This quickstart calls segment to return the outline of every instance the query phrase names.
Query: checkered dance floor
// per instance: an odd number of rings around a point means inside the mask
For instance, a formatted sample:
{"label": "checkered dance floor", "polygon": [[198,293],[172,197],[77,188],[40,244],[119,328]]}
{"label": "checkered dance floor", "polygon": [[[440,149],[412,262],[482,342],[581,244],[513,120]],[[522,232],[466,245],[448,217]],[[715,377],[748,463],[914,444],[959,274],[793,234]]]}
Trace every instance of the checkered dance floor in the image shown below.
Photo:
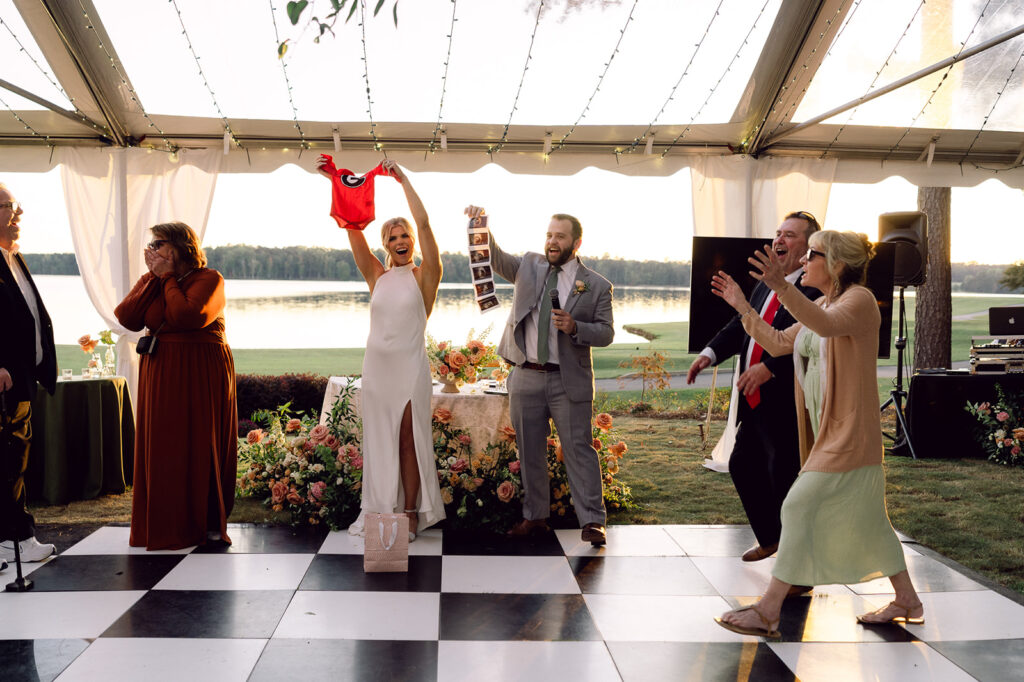
{"label": "checkered dance floor", "polygon": [[[783,612],[781,642],[736,635],[715,625],[713,617],[760,594],[774,559],[746,565],[737,558],[754,541],[748,526],[611,526],[602,551],[580,543],[578,530],[560,530],[525,541],[454,531],[429,530],[411,545],[409,574],[364,574],[360,541],[342,533],[292,533],[288,528],[232,527],[233,547],[210,551],[146,552],[128,548],[128,528],[107,525],[91,533],[42,565],[29,564],[35,589],[25,594],[0,593],[0,680],[23,680],[340,680],[646,680],[996,680],[1020,679],[1024,668],[1024,606],[949,567],[904,537],[908,566],[926,607],[925,625],[859,627],[854,616],[890,601],[888,581],[818,587],[813,596],[788,599]],[[3,584],[13,579],[13,567],[0,574]]]}

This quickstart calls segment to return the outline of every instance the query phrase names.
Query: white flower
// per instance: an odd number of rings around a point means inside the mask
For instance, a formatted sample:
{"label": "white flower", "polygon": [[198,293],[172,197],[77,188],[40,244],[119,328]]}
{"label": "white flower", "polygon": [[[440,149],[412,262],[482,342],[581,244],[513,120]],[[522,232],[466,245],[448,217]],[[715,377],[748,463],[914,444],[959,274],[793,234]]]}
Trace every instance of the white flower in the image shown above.
{"label": "white flower", "polygon": [[455,464],[457,460],[458,459],[454,456],[449,456],[447,460],[448,465],[451,466]]}
{"label": "white flower", "polygon": [[298,483],[302,482],[301,481],[302,475],[300,471],[296,471],[291,474],[291,478],[292,478]]}
{"label": "white flower", "polygon": [[324,465],[320,463],[316,463],[309,467],[311,472],[318,473],[324,471]]}
{"label": "white flower", "polygon": [[483,506],[483,502],[482,499],[478,499],[477,501],[477,505],[478,507],[482,507]]}
{"label": "white flower", "polygon": [[338,477],[336,481],[336,485],[341,486],[339,485],[343,485],[343,479],[342,477]]}
{"label": "white flower", "polygon": [[997,439],[1004,439],[1006,436],[1005,430],[1001,429],[1000,429],[995,432],[994,437]]}

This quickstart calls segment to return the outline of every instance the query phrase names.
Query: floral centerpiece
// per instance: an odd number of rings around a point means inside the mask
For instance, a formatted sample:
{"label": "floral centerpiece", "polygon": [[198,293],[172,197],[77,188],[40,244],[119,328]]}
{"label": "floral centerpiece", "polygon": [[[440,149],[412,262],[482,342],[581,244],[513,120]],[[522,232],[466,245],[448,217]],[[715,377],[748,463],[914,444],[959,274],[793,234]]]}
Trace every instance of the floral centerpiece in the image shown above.
{"label": "floral centerpiece", "polygon": [[457,346],[448,341],[438,341],[427,335],[427,354],[433,376],[445,384],[444,392],[455,392],[465,383],[474,383],[482,376],[483,368],[499,365],[499,360],[494,346],[485,343],[487,332],[481,335],[481,339],[472,339],[472,330],[464,345]]}
{"label": "floral centerpiece", "polygon": [[[78,339],[78,343],[82,351],[86,354],[92,356],[88,363],[88,367],[93,368],[100,369],[105,365],[110,366],[112,369],[116,360],[113,348],[115,344],[112,330],[103,330],[98,333],[98,339],[93,339],[90,334],[83,335]],[[94,353],[96,347],[101,343],[107,347],[105,360],[101,363],[98,353]]]}
{"label": "floral centerpiece", "polygon": [[988,459],[1005,465],[1024,466],[1024,393],[1008,394],[996,383],[997,401],[993,404],[985,402],[975,404],[968,402],[965,409],[977,419],[976,436],[977,440],[988,455]]}
{"label": "floral centerpiece", "polygon": [[288,511],[295,525],[324,523],[334,530],[345,528],[358,516],[363,472],[363,461],[360,448],[358,420],[355,416],[352,400],[353,386],[344,387],[325,424],[319,424],[316,415],[292,414],[287,403],[276,411],[257,411],[252,419],[263,427],[254,429],[238,442],[239,469],[237,494],[242,497],[264,498],[264,504],[275,511]]}

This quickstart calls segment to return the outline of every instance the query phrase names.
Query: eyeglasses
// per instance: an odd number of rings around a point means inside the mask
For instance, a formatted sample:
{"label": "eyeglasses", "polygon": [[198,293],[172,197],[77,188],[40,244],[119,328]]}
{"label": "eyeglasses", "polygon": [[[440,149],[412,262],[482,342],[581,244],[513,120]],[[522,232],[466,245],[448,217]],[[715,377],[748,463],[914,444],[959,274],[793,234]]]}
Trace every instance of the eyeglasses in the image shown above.
{"label": "eyeglasses", "polygon": [[162,239],[156,239],[148,244],[147,248],[154,251],[158,250],[162,246],[170,240]]}
{"label": "eyeglasses", "polygon": [[13,201],[8,202],[0,203],[0,209],[4,209],[8,208],[12,210],[13,213],[18,213],[22,207],[20,203],[21,202]]}
{"label": "eyeglasses", "polygon": [[805,256],[805,261],[809,262],[813,260],[815,256],[826,258],[826,253],[810,248],[809,248]]}

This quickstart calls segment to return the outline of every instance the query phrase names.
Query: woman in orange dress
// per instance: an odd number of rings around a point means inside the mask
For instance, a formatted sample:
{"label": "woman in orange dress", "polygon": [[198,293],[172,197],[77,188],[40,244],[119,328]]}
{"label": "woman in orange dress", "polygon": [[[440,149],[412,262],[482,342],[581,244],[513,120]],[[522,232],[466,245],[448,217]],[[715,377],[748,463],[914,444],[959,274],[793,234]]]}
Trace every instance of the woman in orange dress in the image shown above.
{"label": "woman in orange dress", "polygon": [[224,336],[224,281],[219,272],[206,268],[206,257],[192,228],[178,221],[151,227],[154,238],[144,253],[148,271],[114,311],[121,325],[134,332],[146,327],[158,343],[153,353],[141,356],[137,409],[133,497],[130,544],[151,550],[178,549],[208,542],[230,542],[225,526],[233,505],[237,463],[237,414],[233,357]]}

